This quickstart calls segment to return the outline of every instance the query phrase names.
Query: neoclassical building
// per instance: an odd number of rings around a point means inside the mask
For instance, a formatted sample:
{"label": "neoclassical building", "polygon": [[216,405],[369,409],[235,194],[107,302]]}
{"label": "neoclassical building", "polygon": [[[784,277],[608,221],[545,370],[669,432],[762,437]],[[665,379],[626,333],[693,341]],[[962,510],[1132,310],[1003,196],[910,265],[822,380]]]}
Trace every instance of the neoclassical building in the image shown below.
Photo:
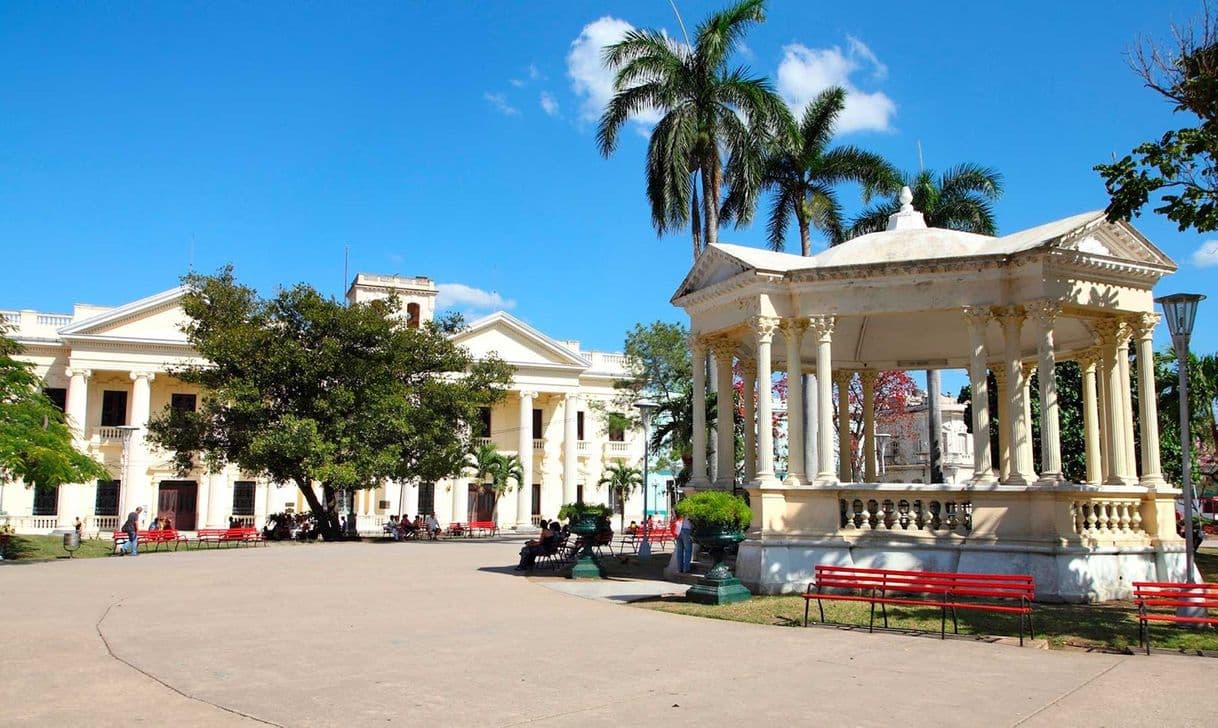
{"label": "neoclassical building", "polygon": [[[268,514],[308,508],[295,485],[278,485],[230,467],[216,474],[198,470],[183,475],[175,472],[168,453],[153,448],[144,437],[149,417],[167,407],[194,408],[206,394],[172,376],[175,368],[197,359],[181,330],[187,319],[179,304],[185,289],[176,288],[112,308],[78,304],[70,315],[11,309],[0,313],[46,383],[47,394],[64,408],[78,447],[106,465],[113,478],[36,492],[19,482],[0,484],[0,518],[24,532],[43,533],[72,525],[79,516],[90,532],[116,528],[121,515],[143,505],[145,515],[168,515],[181,530],[228,525],[229,518],[260,527]],[[640,431],[612,431],[606,419],[616,400],[614,381],[628,376],[623,354],[582,350],[577,341],[553,339],[503,311],[476,320],[453,338],[477,356],[495,353],[516,369],[509,393],[494,407],[482,412],[479,424],[483,441],[521,457],[527,488],[515,488],[499,500],[496,516],[502,528],[529,527],[542,517],[553,518],[564,501],[610,502],[610,493],[598,484],[606,465],[619,460],[637,468],[644,452]],[[440,521],[490,520],[494,501],[470,486],[469,476],[431,483],[387,483],[377,490],[356,492],[345,505],[363,531],[377,531],[390,514],[435,513]],[[431,279],[359,274],[354,278],[346,297],[357,302],[398,294],[409,326],[433,318],[437,291]],[[627,520],[642,517],[642,496],[636,492],[624,505]]]}
{"label": "neoclassical building", "polygon": [[[1130,347],[1136,351],[1139,390],[1153,393],[1152,335],[1157,322],[1151,288],[1176,265],[1129,224],[1108,222],[1102,212],[1085,213],[998,238],[927,227],[906,189],[901,210],[890,218],[887,231],[866,235],[808,257],[724,244],[707,247],[671,299],[690,315],[694,360],[710,351],[722,378],[737,359],[750,387],[765,392],[776,367],[788,371],[791,402],[801,398],[799,373],[813,373],[818,391],[814,422],[805,423],[800,407],[789,412],[790,469],[783,482],[774,477],[772,428],[747,425],[746,476],[755,519],[739,554],[738,575],[751,589],[770,593],[804,589],[817,563],[847,564],[1033,574],[1041,598],[1098,601],[1128,595],[1132,580],[1183,578],[1183,542],[1175,533],[1174,500],[1179,492],[1161,477],[1155,398],[1139,397],[1141,412],[1132,412]],[[835,399],[834,390],[857,373],[862,378],[865,442],[875,442],[874,378],[880,370],[967,369],[974,397],[972,431],[987,432],[992,417],[999,423],[999,468],[993,469],[989,437],[972,438],[974,473],[957,484],[880,483],[873,451],[866,457],[862,482],[851,482],[848,457],[835,457],[834,407],[842,407],[839,420],[848,427],[848,402]],[[1067,482],[1062,476],[1055,364],[1072,358],[1083,367],[1087,471],[1084,483]],[[1039,371],[1041,462],[1034,463],[1029,391],[1032,372]],[[770,421],[770,397],[747,398],[746,423]],[[816,430],[817,456],[813,471],[802,468],[805,425]],[[695,422],[695,473],[705,473],[705,422]],[[734,473],[733,449],[727,440],[717,446],[719,474]],[[998,412],[987,410],[987,377],[992,370],[998,383]],[[730,475],[711,483],[700,477],[694,487],[731,487]],[[1141,452],[1134,456],[1134,418],[1141,423]],[[696,366],[694,392],[706,392],[706,382]],[[729,400],[721,403],[720,420],[731,416]],[[845,429],[836,442],[851,446]]]}

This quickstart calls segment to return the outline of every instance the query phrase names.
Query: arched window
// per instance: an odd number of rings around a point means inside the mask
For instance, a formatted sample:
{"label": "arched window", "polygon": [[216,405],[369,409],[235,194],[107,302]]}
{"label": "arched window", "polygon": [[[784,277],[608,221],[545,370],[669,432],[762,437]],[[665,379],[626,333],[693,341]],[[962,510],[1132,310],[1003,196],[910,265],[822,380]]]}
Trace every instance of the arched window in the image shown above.
{"label": "arched window", "polygon": [[420,324],[420,315],[421,308],[419,304],[411,302],[407,304],[406,308],[408,320],[408,328],[418,328]]}

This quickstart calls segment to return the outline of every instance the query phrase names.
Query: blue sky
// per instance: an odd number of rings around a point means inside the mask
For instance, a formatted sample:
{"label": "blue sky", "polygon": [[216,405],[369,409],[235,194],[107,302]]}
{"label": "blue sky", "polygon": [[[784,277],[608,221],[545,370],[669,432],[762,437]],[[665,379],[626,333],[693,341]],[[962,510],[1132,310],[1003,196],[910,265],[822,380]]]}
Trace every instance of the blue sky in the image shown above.
{"label": "blue sky", "polygon": [[[0,307],[64,311],[77,301],[114,305],[173,286],[191,262],[203,272],[234,262],[239,278],[264,290],[302,280],[337,296],[343,289],[343,247],[350,245],[350,271],[427,275],[445,285],[445,299],[474,316],[500,305],[556,338],[580,338],[588,348],[615,349],[634,322],[682,318],[666,301],[691,264],[687,235],[658,239],[650,227],[641,183],[646,126],[635,125],[611,160],[601,159],[594,145],[594,122],[608,79],[594,61],[597,43],[630,24],[679,31],[667,0],[641,2],[337,3],[3,3],[0,19]],[[918,141],[931,169],[971,160],[1003,171],[1007,190],[997,207],[1000,229],[1007,232],[1106,205],[1103,187],[1091,166],[1179,124],[1166,102],[1142,87],[1121,57],[1140,34],[1165,35],[1169,24],[1200,12],[1196,0],[993,3],[817,3],[773,0],[768,22],[749,35],[739,61],[772,78],[794,104],[829,82],[847,83],[854,93],[842,140],[883,153],[901,167],[916,170]],[[1194,252],[1218,235],[1179,234],[1171,224],[1147,213],[1135,224],[1182,266],[1159,290],[1213,293],[1212,272],[1193,263]],[[1202,307],[1195,344],[1205,352],[1218,348],[1211,310]],[[677,3],[690,27],[722,2],[681,0]],[[764,227],[722,232],[725,241],[762,245]]]}

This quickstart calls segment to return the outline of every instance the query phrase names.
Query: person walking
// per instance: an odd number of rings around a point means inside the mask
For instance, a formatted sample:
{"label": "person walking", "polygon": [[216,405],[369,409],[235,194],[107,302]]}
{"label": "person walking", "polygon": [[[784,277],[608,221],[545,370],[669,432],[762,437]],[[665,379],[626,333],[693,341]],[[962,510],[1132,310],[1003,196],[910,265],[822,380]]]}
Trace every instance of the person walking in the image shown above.
{"label": "person walking", "polygon": [[137,548],[139,521],[140,514],[142,513],[142,507],[138,507],[129,514],[121,529],[127,535],[127,553],[133,556],[137,555]]}
{"label": "person walking", "polygon": [[691,569],[692,553],[692,523],[685,516],[678,516],[677,521],[674,525],[676,544],[677,565],[679,573],[689,573]]}

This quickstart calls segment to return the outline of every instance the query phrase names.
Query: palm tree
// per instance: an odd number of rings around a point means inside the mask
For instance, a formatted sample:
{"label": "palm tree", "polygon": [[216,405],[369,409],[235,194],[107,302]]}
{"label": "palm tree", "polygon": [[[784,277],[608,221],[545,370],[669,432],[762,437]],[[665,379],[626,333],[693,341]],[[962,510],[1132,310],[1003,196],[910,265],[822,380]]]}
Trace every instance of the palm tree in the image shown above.
{"label": "palm tree", "polygon": [[474,473],[474,477],[481,489],[493,475],[498,465],[499,453],[493,443],[484,442],[466,456],[467,464]]}
{"label": "palm tree", "polygon": [[[615,151],[621,130],[631,117],[651,108],[664,114],[652,132],[647,155],[647,191],[653,225],[658,234],[674,231],[692,221],[693,254],[696,259],[703,245],[716,243],[724,172],[721,151],[743,170],[759,170],[764,131],[789,114],[767,78],[751,76],[744,67],[728,68],[728,58],[740,43],[747,28],[764,20],[764,0],[744,0],[707,18],[697,29],[693,45],[683,44],[654,29],[631,30],[620,42],[604,48],[605,64],[615,70],[615,95],[606,107],[599,124],[597,139],[602,156],[608,157]],[[701,178],[702,235],[698,229],[699,220],[695,177]],[[759,174],[739,173],[738,184],[759,183]]]}
{"label": "palm tree", "polygon": [[607,467],[597,485],[607,485],[616,497],[616,502],[620,505],[621,525],[621,530],[624,531],[624,506],[626,498],[638,487],[643,484],[643,475],[639,469],[627,466],[620,459]]}
{"label": "palm tree", "polygon": [[503,494],[510,489],[509,481],[514,481],[518,488],[523,488],[524,475],[522,462],[516,454],[498,454],[491,475],[492,480],[489,486],[494,494],[494,503],[492,513],[492,520],[497,521],[498,503]]}
{"label": "palm tree", "polygon": [[[654,425],[652,429],[650,447],[654,452],[662,452],[667,449],[675,454],[681,459],[683,466],[676,479],[678,485],[685,485],[692,477],[693,433],[693,396],[691,391],[683,391],[662,400],[653,416]],[[717,394],[711,391],[706,398],[706,423],[709,428],[713,428],[717,421]]]}
{"label": "palm tree", "polygon": [[[924,170],[915,175],[906,175],[904,183],[912,189],[914,208],[923,214],[927,226],[995,236],[997,229],[991,204],[1002,194],[1002,175],[994,169],[966,163],[949,169],[937,176],[931,170]],[[849,237],[886,230],[888,217],[900,209],[899,199],[895,196],[864,211],[852,223]]]}
{"label": "palm tree", "polygon": [[[845,107],[846,93],[842,87],[832,87],[821,92],[806,108],[798,125],[792,118],[782,127],[774,138],[761,169],[761,188],[774,192],[768,223],[768,239],[772,250],[783,251],[790,217],[793,213],[800,232],[802,256],[811,255],[810,229],[815,228],[827,237],[832,246],[846,239],[842,211],[836,189],[841,183],[854,182],[861,185],[865,203],[876,193],[887,194],[898,192],[900,184],[898,171],[879,155],[851,146],[828,147],[833,135],[837,119]],[[753,200],[747,198],[753,187],[746,184],[731,184],[723,215],[745,222],[750,218]],[[729,170],[729,181],[735,177],[735,168]]]}

